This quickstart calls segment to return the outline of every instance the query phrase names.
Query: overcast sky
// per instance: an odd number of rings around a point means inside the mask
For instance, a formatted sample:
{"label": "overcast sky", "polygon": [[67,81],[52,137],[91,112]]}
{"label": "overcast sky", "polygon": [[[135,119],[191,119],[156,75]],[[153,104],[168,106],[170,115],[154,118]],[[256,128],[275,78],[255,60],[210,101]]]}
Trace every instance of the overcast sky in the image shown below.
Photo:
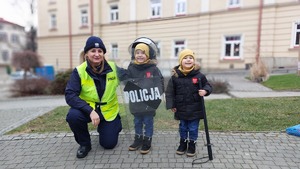
{"label": "overcast sky", "polygon": [[[24,28],[29,28],[32,24],[33,23],[36,27],[37,25],[37,19],[36,15],[34,16],[31,15],[29,2],[32,0],[0,0],[0,17],[6,20],[17,24],[26,27]],[[35,13],[37,12],[36,10]]]}

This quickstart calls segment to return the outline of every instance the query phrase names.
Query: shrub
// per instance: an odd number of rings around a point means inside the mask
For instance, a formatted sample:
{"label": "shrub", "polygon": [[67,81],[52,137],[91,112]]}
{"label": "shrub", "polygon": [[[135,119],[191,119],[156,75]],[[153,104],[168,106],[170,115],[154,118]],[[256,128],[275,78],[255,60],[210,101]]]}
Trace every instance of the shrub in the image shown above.
{"label": "shrub", "polygon": [[72,72],[72,69],[68,69],[68,70],[56,74],[54,81],[52,81],[50,86],[49,89],[50,94],[64,94],[66,86]]}
{"label": "shrub", "polygon": [[212,85],[213,91],[212,93],[228,93],[230,85],[228,85],[230,84],[226,81],[217,80],[213,78],[209,80],[208,80],[211,85]]}
{"label": "shrub", "polygon": [[49,80],[43,78],[39,78],[37,79],[26,79],[16,80],[11,87],[10,90],[12,92],[12,96],[15,97],[23,96],[38,95],[42,95],[47,94],[47,88],[48,88],[50,84]]}
{"label": "shrub", "polygon": [[254,63],[250,70],[250,77],[251,81],[252,81],[260,83],[265,81],[268,80],[269,76],[268,69],[264,62],[261,60],[259,60],[255,63]]}

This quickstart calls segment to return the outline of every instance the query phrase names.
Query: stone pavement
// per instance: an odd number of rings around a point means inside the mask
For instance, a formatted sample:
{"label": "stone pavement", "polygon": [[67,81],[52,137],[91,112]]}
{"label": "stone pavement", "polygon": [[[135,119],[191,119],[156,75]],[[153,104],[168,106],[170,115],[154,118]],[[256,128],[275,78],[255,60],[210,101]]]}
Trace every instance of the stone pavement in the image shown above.
{"label": "stone pavement", "polygon": [[[92,131],[92,150],[86,158],[82,159],[75,158],[78,146],[73,137],[72,133],[25,134],[17,135],[3,135],[4,133],[41,115],[53,109],[58,106],[65,105],[64,96],[49,96],[20,98],[16,99],[8,98],[7,92],[0,100],[0,169],[13,168],[87,168],[149,168],[153,169],[158,168],[199,168],[240,169],[244,168],[263,169],[287,169],[300,168],[300,137],[288,135],[284,132],[210,132],[210,139],[212,146],[213,156],[213,160],[202,164],[194,164],[192,163],[205,162],[208,158],[199,159],[207,155],[206,140],[205,133],[200,131],[197,146],[197,157],[188,158],[184,155],[180,156],[175,154],[179,139],[178,133],[173,131],[155,131],[153,138],[153,149],[148,155],[140,155],[139,152],[132,152],[128,151],[128,147],[133,139],[133,134],[122,130],[118,146],[112,150],[104,150],[98,143],[98,134]],[[222,79],[228,81],[231,86],[229,95],[221,94],[213,94],[205,99],[225,99],[234,97],[238,98],[249,97],[271,97],[294,96],[300,96],[300,92],[275,92],[256,83],[250,82],[244,79],[245,75],[241,73],[231,74],[207,74],[208,78]],[[1,86],[0,90],[6,88]]]}
{"label": "stone pavement", "polygon": [[273,132],[263,133],[234,133],[210,132],[214,160],[201,164],[193,164],[193,159],[195,163],[205,161],[208,159],[196,160],[207,155],[206,145],[204,147],[205,134],[201,132],[197,145],[197,153],[196,157],[189,158],[184,155],[180,156],[175,154],[179,138],[177,132],[166,132],[156,131],[153,140],[153,147],[151,152],[145,156],[136,151],[128,151],[128,146],[132,142],[133,134],[122,133],[119,138],[119,143],[115,149],[111,150],[104,150],[98,143],[98,137],[95,132],[92,137],[92,150],[85,159],[77,159],[75,154],[78,147],[74,140],[72,134],[66,133],[34,134],[17,136],[15,135],[7,135],[0,137],[0,147],[1,151],[0,160],[0,168],[14,168],[39,168],[44,169],[48,168],[63,169],[68,169],[80,168],[84,169],[95,168],[111,168],[115,169],[124,168],[146,168],[155,169],[162,168],[171,169],[194,168],[217,169],[300,169],[300,141],[299,137],[291,136],[284,133]]}

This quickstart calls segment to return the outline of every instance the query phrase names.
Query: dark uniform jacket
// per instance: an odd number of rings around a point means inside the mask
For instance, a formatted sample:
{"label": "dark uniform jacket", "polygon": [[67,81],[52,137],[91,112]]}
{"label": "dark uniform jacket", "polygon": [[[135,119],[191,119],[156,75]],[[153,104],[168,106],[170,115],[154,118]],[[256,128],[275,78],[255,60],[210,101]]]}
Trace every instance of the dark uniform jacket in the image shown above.
{"label": "dark uniform jacket", "polygon": [[179,65],[173,69],[171,78],[168,83],[166,91],[166,109],[176,108],[177,110],[175,113],[175,119],[180,120],[186,120],[203,119],[205,110],[204,103],[204,99],[198,94],[198,90],[201,89],[206,90],[207,92],[206,96],[210,95],[212,91],[212,87],[209,83],[205,76],[200,71],[200,66],[196,65],[194,69],[190,73],[185,76],[179,69],[178,71]]}
{"label": "dark uniform jacket", "polygon": [[[81,89],[81,80],[78,73],[76,68],[74,68],[72,73],[68,82],[66,86],[65,93],[65,99],[68,105],[73,108],[77,109],[89,116],[89,115],[93,109],[87,102],[83,100],[79,97]],[[104,70],[99,74],[95,74],[93,71],[88,61],[87,63],[88,65],[86,69],[87,73],[94,79],[94,81],[97,91],[97,93],[100,99],[101,99],[104,93],[106,85],[106,76],[109,72],[113,71],[109,64],[108,64],[106,60],[104,60]],[[125,70],[121,68],[117,67],[117,73],[120,80],[124,80],[123,79],[126,75],[126,70]],[[99,113],[101,116],[101,110],[97,110],[100,111]]]}

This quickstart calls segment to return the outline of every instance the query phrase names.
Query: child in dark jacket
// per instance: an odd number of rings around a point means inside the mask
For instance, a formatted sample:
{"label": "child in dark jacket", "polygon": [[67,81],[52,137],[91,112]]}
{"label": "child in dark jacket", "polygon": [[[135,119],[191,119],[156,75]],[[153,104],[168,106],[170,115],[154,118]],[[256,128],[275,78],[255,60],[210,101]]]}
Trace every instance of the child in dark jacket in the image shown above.
{"label": "child in dark jacket", "polygon": [[179,65],[174,67],[172,71],[172,76],[168,83],[166,91],[166,108],[172,110],[175,114],[175,119],[180,120],[179,127],[180,140],[180,144],[175,154],[182,155],[187,151],[187,156],[193,157],[196,153],[196,141],[198,137],[198,131],[200,119],[203,119],[205,109],[204,104],[204,100],[203,96],[207,96],[211,94],[212,88],[205,76],[200,71],[200,65],[195,63],[195,56],[193,51],[189,49],[185,49],[180,52],[179,57]]}
{"label": "child in dark jacket", "polygon": [[134,120],[135,138],[133,144],[129,146],[129,151],[134,151],[142,147],[140,151],[141,154],[146,154],[150,152],[151,145],[153,133],[154,119],[157,107],[158,107],[161,101],[161,96],[163,93],[164,84],[163,77],[160,71],[157,66],[156,55],[156,46],[152,40],[148,38],[138,38],[134,43],[130,45],[129,50],[132,55],[132,60],[128,67],[128,79],[124,89],[125,93],[128,97],[129,101],[129,107],[130,111],[134,116]]}

